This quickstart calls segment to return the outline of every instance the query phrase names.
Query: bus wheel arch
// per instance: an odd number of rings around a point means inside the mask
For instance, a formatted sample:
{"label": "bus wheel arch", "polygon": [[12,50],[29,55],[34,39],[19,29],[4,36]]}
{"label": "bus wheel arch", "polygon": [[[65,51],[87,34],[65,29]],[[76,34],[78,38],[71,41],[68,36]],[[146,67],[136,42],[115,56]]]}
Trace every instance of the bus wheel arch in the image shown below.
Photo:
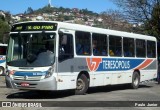
{"label": "bus wheel arch", "polygon": [[0,66],[0,75],[3,75],[4,73],[4,67]]}
{"label": "bus wheel arch", "polygon": [[133,73],[132,78],[131,88],[134,89],[138,89],[140,82],[140,71],[139,70],[135,70]]}
{"label": "bus wheel arch", "polygon": [[78,76],[77,79],[76,83],[76,87],[75,94],[78,95],[84,95],[87,91],[89,87],[90,77],[88,72],[86,71],[81,71]]}

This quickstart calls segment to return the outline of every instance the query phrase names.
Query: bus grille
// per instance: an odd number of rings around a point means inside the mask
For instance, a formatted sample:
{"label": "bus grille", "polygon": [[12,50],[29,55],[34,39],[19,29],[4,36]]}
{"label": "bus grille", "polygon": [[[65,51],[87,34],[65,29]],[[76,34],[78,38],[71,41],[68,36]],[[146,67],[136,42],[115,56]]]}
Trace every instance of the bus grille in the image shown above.
{"label": "bus grille", "polygon": [[28,77],[24,76],[13,76],[13,79],[16,80],[21,80],[30,81],[34,81],[41,80],[42,76],[26,76]]}

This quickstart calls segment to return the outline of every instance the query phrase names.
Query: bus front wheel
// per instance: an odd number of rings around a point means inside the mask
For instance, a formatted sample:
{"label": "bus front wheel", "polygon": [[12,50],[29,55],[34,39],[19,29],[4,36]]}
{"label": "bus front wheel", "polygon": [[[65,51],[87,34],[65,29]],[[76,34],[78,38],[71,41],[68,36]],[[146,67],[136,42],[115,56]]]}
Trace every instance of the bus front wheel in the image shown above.
{"label": "bus front wheel", "polygon": [[75,93],[77,95],[84,95],[88,89],[89,85],[88,79],[87,79],[86,75],[83,74],[79,76],[77,80],[77,83]]}
{"label": "bus front wheel", "polygon": [[133,73],[131,86],[133,89],[137,89],[139,86],[140,81],[140,77],[139,73],[135,71],[134,73]]}
{"label": "bus front wheel", "polygon": [[4,68],[2,67],[0,67],[0,75],[3,75],[4,73]]}

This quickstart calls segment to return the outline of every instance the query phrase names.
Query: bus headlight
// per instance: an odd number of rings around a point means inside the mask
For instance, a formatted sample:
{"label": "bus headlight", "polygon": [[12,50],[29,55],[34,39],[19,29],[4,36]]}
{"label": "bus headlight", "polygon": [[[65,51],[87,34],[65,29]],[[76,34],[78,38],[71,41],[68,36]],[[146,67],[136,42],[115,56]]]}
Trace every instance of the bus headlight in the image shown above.
{"label": "bus headlight", "polygon": [[51,76],[53,74],[54,70],[53,66],[51,67],[50,67],[45,76],[45,78],[47,78]]}

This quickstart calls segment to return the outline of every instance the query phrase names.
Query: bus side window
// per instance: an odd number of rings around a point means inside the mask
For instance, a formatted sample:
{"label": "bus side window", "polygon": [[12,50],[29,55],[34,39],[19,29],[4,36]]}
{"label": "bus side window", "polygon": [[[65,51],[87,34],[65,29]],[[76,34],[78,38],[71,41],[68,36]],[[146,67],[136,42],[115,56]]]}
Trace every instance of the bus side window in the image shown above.
{"label": "bus side window", "polygon": [[76,45],[76,54],[79,55],[90,55],[91,53],[91,39],[90,41],[91,37],[91,34],[88,32],[76,31],[75,35]]}
{"label": "bus side window", "polygon": [[59,36],[59,60],[60,62],[73,57],[73,36],[70,34],[64,34],[63,36]]}
{"label": "bus side window", "polygon": [[136,39],[136,56],[139,57],[146,57],[146,41],[141,39]]}
{"label": "bus side window", "polygon": [[134,39],[132,38],[123,38],[123,47],[124,57],[134,57],[135,55],[135,50],[134,52],[135,48],[134,43]]}
{"label": "bus side window", "polygon": [[153,41],[147,41],[147,57],[151,58],[155,58],[156,56],[156,43]]}
{"label": "bus side window", "polygon": [[122,39],[122,38],[118,36],[114,36],[110,35],[109,38],[109,47],[110,51],[109,49],[110,54],[109,52],[110,56],[120,56],[118,57],[122,56],[122,41],[121,43]]}
{"label": "bus side window", "polygon": [[94,56],[107,56],[108,54],[107,55],[108,51],[107,36],[108,35],[96,33],[92,33],[92,52]]}

